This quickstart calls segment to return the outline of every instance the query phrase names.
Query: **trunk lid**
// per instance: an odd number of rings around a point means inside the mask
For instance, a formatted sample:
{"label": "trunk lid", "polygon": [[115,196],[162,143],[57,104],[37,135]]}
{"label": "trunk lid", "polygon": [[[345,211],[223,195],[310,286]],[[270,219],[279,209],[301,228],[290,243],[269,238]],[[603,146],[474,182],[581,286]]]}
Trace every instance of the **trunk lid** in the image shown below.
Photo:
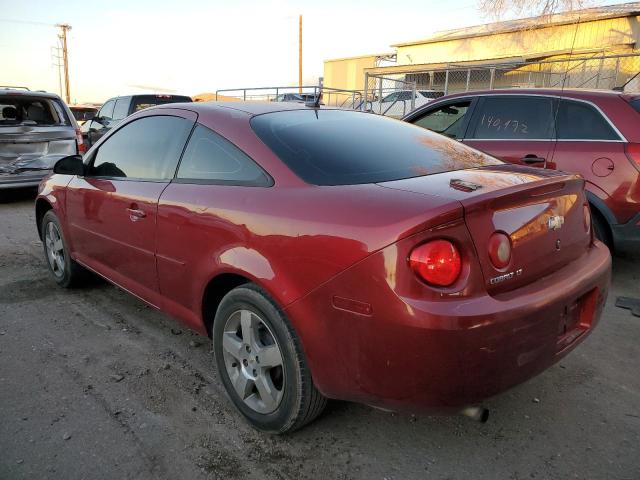
{"label": "trunk lid", "polygon": [[64,125],[57,126],[44,126],[17,125],[13,126],[0,126],[0,173],[18,173],[22,171],[51,169],[57,160],[65,156],[77,154],[75,131],[73,127]]}
{"label": "trunk lid", "polygon": [[[589,248],[591,237],[584,227],[584,181],[580,176],[553,171],[508,165],[500,165],[481,168],[455,171],[380,184],[385,187],[456,199],[463,205],[465,222],[473,240],[484,278],[487,291],[491,294],[503,293],[535,281],[573,261]],[[512,245],[511,261],[505,269],[496,269],[488,256],[489,238],[496,231],[505,233],[510,237]]]}

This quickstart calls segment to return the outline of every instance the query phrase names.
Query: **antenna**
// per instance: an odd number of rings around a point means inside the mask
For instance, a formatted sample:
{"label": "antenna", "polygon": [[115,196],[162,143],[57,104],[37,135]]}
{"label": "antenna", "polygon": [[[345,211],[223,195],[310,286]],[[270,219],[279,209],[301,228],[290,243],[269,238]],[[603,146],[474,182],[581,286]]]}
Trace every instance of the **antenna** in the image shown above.
{"label": "antenna", "polygon": [[302,58],[302,43],[303,39],[302,20],[302,15],[299,15],[299,70],[298,68],[299,92],[301,95],[302,91],[302,86],[303,82],[302,77],[302,67],[303,63]]}
{"label": "antenna", "polygon": [[630,83],[640,75],[640,71],[639,71],[626,81],[623,85],[619,86],[615,86],[614,85],[613,90],[616,91],[624,92],[624,90],[629,83]]}
{"label": "antenna", "polygon": [[315,108],[319,108],[321,100],[323,88],[323,81],[324,81],[323,77],[319,77],[319,85],[316,87],[314,87],[314,97],[313,101],[309,101],[305,103],[305,106]]}

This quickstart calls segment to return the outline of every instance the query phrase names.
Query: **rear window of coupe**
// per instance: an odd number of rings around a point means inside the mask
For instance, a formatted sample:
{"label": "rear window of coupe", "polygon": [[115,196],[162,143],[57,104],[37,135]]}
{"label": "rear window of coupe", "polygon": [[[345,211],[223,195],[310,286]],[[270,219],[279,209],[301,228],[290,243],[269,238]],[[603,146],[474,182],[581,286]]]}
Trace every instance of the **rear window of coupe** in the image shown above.
{"label": "rear window of coupe", "polygon": [[503,163],[489,156],[440,135],[404,122],[369,113],[338,110],[319,110],[309,109],[269,113],[256,116],[251,120],[251,125],[256,134],[294,173],[308,183],[318,185],[342,185],[383,182]]}

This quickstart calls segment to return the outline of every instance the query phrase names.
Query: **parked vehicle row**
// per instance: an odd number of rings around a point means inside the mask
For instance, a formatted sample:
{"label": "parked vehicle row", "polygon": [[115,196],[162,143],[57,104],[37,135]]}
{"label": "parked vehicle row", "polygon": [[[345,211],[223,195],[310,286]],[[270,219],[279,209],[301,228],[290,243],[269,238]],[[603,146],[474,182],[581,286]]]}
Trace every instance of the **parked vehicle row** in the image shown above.
{"label": "parked vehicle row", "polygon": [[70,109],[75,119],[79,126],[81,126],[86,122],[92,119],[96,114],[98,112],[99,106],[88,104],[75,104],[69,106]]}
{"label": "parked vehicle row", "polygon": [[97,139],[84,158],[76,155],[59,160],[52,175],[41,184],[36,203],[36,221],[52,278],[63,288],[79,283],[86,270],[93,271],[204,335],[211,335],[218,375],[236,408],[256,429],[281,434],[301,427],[320,415],[329,397],[394,409],[464,412],[486,419],[481,401],[528,379],[560,360],[588,336],[598,323],[609,289],[611,262],[608,249],[594,237],[583,178],[575,174],[508,164],[426,129],[378,115],[285,102],[233,103],[166,104],[135,112]]}
{"label": "parked vehicle row", "polygon": [[24,87],[0,87],[0,189],[4,190],[37,186],[43,178],[50,174],[56,161],[66,156],[76,154],[84,154],[87,148],[124,118],[134,112],[156,105],[178,102],[191,102],[191,97],[176,95],[155,95],[149,94],[118,97],[109,100],[99,109],[92,105],[79,105],[67,106],[58,95],[52,93],[31,91]]}
{"label": "parked vehicle row", "polygon": [[612,248],[623,250],[640,250],[640,110],[640,95],[629,95],[622,92],[548,89],[516,90],[512,89],[460,93],[441,98],[407,115],[404,120],[442,134],[507,162],[518,164],[577,173],[585,179],[587,195],[593,215],[594,228],[598,237]]}
{"label": "parked vehicle row", "polygon": [[429,90],[397,90],[378,99],[367,101],[365,110],[374,113],[396,118],[400,118],[412,111],[444,95],[443,91]]}
{"label": "parked vehicle row", "polygon": [[123,96],[112,98],[106,101],[94,117],[83,125],[81,129],[84,141],[89,148],[101,137],[122,120],[128,116],[136,112],[153,106],[179,102],[192,102],[191,98],[187,96],[177,95],[158,94],[152,95],[147,94],[143,95],[137,95]]}

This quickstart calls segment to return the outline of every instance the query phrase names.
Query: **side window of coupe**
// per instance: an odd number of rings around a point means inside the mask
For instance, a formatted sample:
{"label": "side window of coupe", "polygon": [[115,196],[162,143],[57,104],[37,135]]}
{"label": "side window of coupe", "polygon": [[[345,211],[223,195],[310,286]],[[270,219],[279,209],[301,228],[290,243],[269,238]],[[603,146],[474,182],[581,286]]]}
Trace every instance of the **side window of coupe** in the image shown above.
{"label": "side window of coupe", "polygon": [[589,104],[582,102],[563,99],[560,102],[558,113],[557,130],[558,139],[571,140],[620,140],[620,138],[611,126],[598,110]]}
{"label": "side window of coupe", "polygon": [[102,106],[97,116],[103,118],[101,119],[110,120],[113,118],[113,114],[115,102],[114,100],[110,100]]}
{"label": "side window of coupe", "polygon": [[444,135],[454,139],[461,139],[464,133],[462,129],[464,124],[464,119],[468,111],[470,105],[470,101],[444,105],[428,112],[418,119],[411,121],[416,125]]}
{"label": "side window of coupe", "polygon": [[122,97],[117,100],[114,108],[113,115],[113,120],[119,120],[123,119],[127,116],[129,108],[130,97]]}
{"label": "side window of coupe", "polygon": [[179,117],[167,116],[152,116],[142,118],[127,124],[110,136],[99,148],[90,165],[89,176],[124,178],[130,178],[142,180],[167,180],[173,178],[177,163],[194,122]]}
{"label": "side window of coupe", "polygon": [[255,186],[270,186],[272,182],[269,176],[250,158],[233,144],[211,130],[199,124],[193,132],[178,169],[177,179],[183,183],[202,183],[225,184]]}
{"label": "side window of coupe", "polygon": [[553,136],[554,113],[553,108],[554,103],[551,98],[539,96],[522,97],[510,95],[483,98],[474,117],[474,124],[471,129],[471,133],[467,138],[478,139],[532,140],[550,140]]}

